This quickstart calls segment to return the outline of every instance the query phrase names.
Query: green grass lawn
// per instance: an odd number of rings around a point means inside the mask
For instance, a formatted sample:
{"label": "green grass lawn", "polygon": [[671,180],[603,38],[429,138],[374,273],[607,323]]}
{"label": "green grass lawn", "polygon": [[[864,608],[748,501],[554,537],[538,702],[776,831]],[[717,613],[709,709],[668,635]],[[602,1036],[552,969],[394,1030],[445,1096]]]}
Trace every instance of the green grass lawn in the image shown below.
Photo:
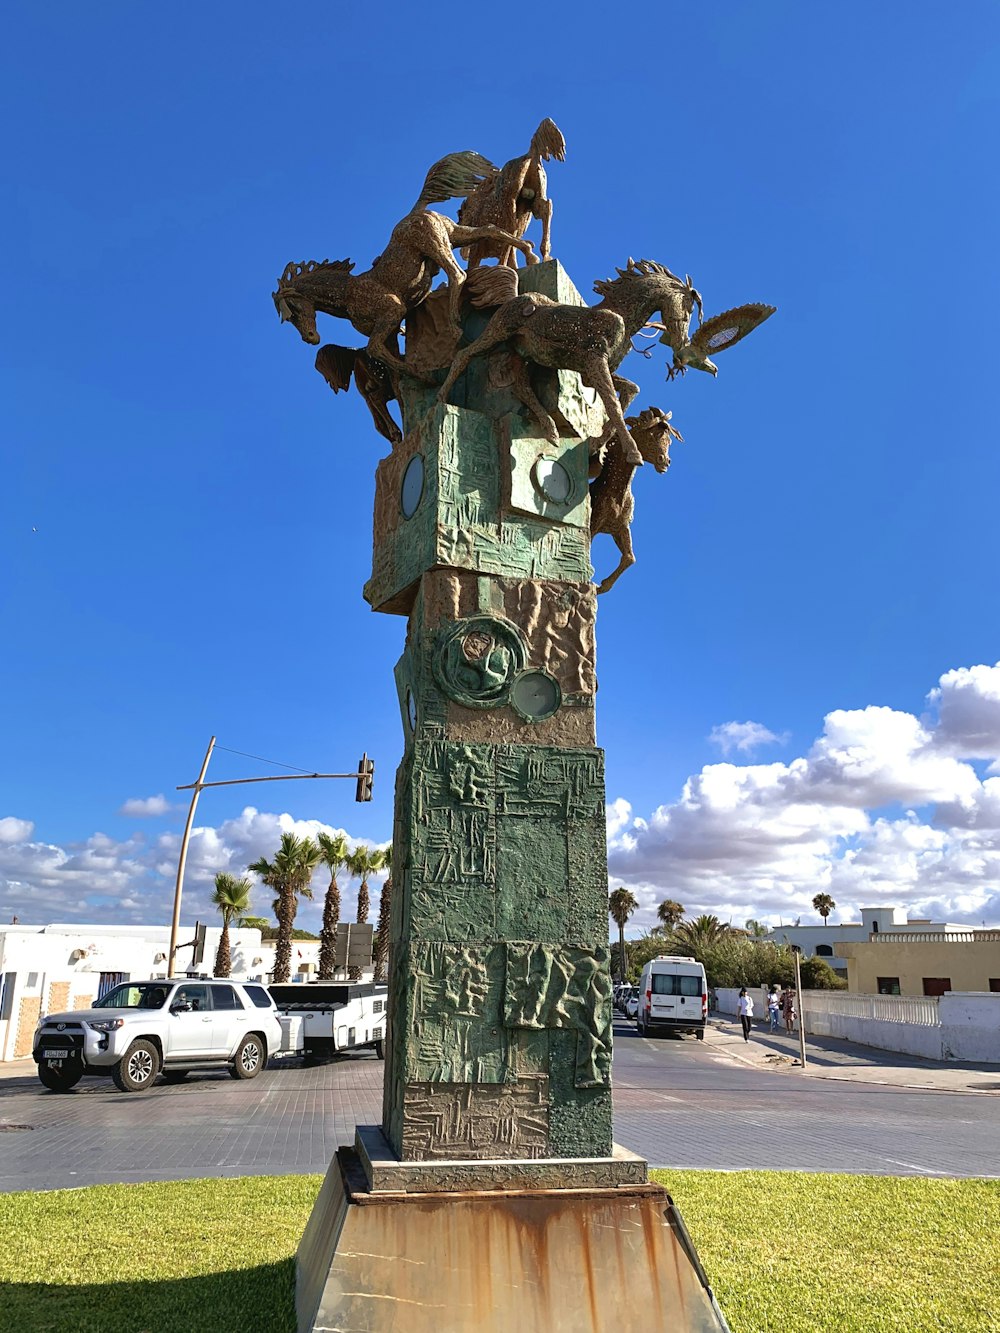
{"label": "green grass lawn", "polygon": [[[746,1172],[671,1171],[654,1173],[674,1194],[734,1333],[983,1333],[1000,1328],[1000,1182]],[[321,1178],[291,1176],[99,1187],[43,1193],[0,1194],[0,1330],[78,1330],[83,1333],[282,1333],[293,1330],[293,1255]]]}

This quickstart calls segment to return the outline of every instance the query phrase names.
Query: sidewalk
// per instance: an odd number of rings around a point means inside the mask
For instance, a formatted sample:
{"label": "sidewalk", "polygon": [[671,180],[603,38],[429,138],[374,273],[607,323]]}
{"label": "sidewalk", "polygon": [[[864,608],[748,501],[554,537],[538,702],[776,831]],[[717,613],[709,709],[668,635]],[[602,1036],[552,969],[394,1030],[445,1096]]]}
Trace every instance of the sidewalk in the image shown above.
{"label": "sidewalk", "polygon": [[842,1080],[946,1092],[1000,1094],[1000,1064],[975,1065],[964,1062],[939,1062],[826,1037],[806,1035],[806,1070],[800,1070],[799,1032],[789,1036],[784,1031],[769,1033],[767,1023],[755,1022],[750,1041],[744,1043],[738,1018],[712,1013],[706,1031],[706,1040],[717,1052],[757,1068],[770,1068],[812,1078]]}

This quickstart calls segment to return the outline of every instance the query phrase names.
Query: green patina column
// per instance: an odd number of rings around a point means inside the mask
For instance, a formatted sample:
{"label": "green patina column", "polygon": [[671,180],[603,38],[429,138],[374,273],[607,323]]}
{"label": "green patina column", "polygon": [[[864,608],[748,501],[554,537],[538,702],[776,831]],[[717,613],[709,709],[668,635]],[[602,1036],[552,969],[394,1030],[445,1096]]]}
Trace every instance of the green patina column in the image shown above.
{"label": "green patina column", "polygon": [[[407,1162],[478,1159],[610,1158],[612,1150],[611,1027],[603,752],[595,745],[595,598],[589,552],[588,441],[604,426],[604,409],[571,371],[536,371],[535,389],[560,424],[559,445],[541,439],[510,391],[510,361],[503,351],[474,361],[446,405],[436,403],[433,391],[410,380],[403,393],[405,439],[379,464],[376,485],[373,573],[364,593],[374,609],[408,616],[407,644],[395,672],[406,749],[396,779],[389,1032],[382,1131],[399,1161]],[[520,270],[520,290],[584,304],[555,261]],[[408,330],[408,360],[441,334],[431,321]],[[485,317],[472,314],[465,333],[475,337]]]}

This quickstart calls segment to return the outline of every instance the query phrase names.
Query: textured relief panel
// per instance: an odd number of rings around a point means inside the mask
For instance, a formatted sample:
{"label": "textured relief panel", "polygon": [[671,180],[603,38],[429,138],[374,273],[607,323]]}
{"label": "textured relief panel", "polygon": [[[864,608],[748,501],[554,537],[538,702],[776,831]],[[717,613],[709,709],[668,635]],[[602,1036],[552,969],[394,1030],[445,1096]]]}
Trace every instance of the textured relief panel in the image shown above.
{"label": "textured relief panel", "polygon": [[612,1137],[613,1100],[611,1088],[578,1088],[575,1083],[577,1036],[571,1029],[550,1029],[548,1034],[550,1054],[549,1072],[550,1124],[550,1143],[553,1156],[603,1156],[611,1151]]}
{"label": "textured relief panel", "polygon": [[507,944],[504,1002],[504,1022],[511,1027],[568,1029],[576,1032],[574,1088],[610,1087],[611,1029],[609,950],[605,947],[588,950],[565,946],[561,947],[531,942]]}
{"label": "textured relief panel", "polygon": [[535,938],[551,942],[560,942],[566,939],[569,917],[569,898],[567,837],[563,821],[540,815],[523,814],[518,819],[497,819],[498,872],[497,877],[498,901],[497,914],[498,932],[501,938],[511,939],[529,933]]}
{"label": "textured relief panel", "polygon": [[591,696],[596,692],[595,657],[596,592],[593,584],[485,577],[473,571],[435,570],[426,574],[421,583],[420,602],[424,634],[443,624],[467,619],[487,612],[517,626],[527,648],[526,662],[529,667],[546,671],[560,683],[565,705],[578,696]]}
{"label": "textured relief panel", "polygon": [[412,1017],[407,1037],[405,1082],[496,1083],[511,1079],[508,1054],[509,1036],[501,1021],[504,959],[502,947],[482,948],[429,942],[410,944],[407,983],[411,997],[407,1007]]}
{"label": "textured relief panel", "polygon": [[444,734],[448,739],[478,742],[494,741],[498,743],[576,748],[592,745],[595,739],[595,713],[592,697],[582,701],[578,697],[569,702],[564,695],[562,705],[554,716],[536,721],[525,720],[509,705],[486,714],[464,709],[454,703],[447,708]]}
{"label": "textured relief panel", "polygon": [[608,937],[607,911],[608,907],[608,892],[606,838],[606,820],[603,814],[575,819],[569,824],[567,832],[568,854],[568,878],[572,942],[589,945],[606,942]]}
{"label": "textured relief panel", "polygon": [[510,747],[497,747],[496,807],[498,814],[531,817],[544,813],[562,813],[566,819],[604,817],[604,786],[603,751],[597,748],[580,750]]}
{"label": "textured relief panel", "polygon": [[403,1160],[466,1158],[539,1158],[548,1156],[548,1080],[543,1076],[529,1076],[513,1084],[499,1086],[431,1083],[409,1083],[404,1091]]}

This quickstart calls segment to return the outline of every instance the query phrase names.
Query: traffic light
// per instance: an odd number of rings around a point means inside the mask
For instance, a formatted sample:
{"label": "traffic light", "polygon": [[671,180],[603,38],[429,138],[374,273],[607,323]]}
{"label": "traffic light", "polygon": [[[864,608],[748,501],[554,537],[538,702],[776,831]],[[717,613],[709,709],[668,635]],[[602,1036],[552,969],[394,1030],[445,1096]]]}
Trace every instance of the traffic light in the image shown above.
{"label": "traffic light", "polygon": [[358,769],[358,778],[356,792],[356,802],[370,802],[372,798],[372,792],[374,768],[374,761],[365,754],[359,762]]}

